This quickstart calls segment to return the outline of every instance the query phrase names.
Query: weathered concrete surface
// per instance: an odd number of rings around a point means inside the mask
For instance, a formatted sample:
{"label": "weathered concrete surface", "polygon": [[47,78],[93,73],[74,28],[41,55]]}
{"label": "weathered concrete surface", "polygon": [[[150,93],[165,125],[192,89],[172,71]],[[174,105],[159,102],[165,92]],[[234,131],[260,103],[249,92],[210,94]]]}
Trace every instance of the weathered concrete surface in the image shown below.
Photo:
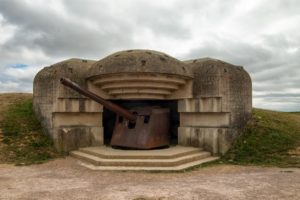
{"label": "weathered concrete surface", "polygon": [[106,57],[98,61],[92,65],[88,72],[88,76],[91,77],[104,74],[127,73],[145,72],[150,73],[158,73],[178,75],[182,76],[193,77],[193,74],[189,68],[185,66],[185,64],[173,57],[161,52],[150,50],[140,50],[130,50],[117,52]]}
{"label": "weathered concrete surface", "polygon": [[[179,137],[178,141],[180,145],[188,145],[197,146],[196,144],[215,154],[224,154],[229,148],[240,133],[240,129],[244,126],[251,117],[252,103],[252,85],[250,75],[240,66],[236,66],[217,59],[209,58],[204,58],[184,61],[187,67],[191,68],[194,74],[193,87],[193,99],[179,100],[178,109],[180,113],[180,125],[178,133]],[[198,132],[207,132],[205,139],[203,141],[203,135]],[[227,131],[220,130],[220,128],[227,128]],[[211,132],[214,134],[207,134]],[[193,142],[186,142],[188,141],[195,141]]]}
{"label": "weathered concrete surface", "polygon": [[187,61],[185,61],[186,65],[192,69],[194,74],[193,89],[194,98],[213,97],[221,97],[221,102],[222,112],[231,112],[231,128],[239,128],[244,126],[249,119],[251,115],[252,105],[252,86],[251,79],[249,75],[245,69],[241,66],[236,66],[217,59],[209,58],[204,58]]}
{"label": "weathered concrete surface", "polygon": [[300,199],[300,169],[265,168],[255,167],[227,166],[229,165],[210,167],[184,173],[176,173],[114,172],[92,171],[77,165],[75,160],[71,158],[56,160],[45,164],[22,167],[17,167],[9,165],[0,165],[0,200],[17,199],[27,200],[38,199],[53,199],[57,200],[66,199],[75,199],[128,200],[138,199],[149,200],[181,200],[218,199],[223,200],[232,199],[236,200],[243,199],[275,199],[296,200]]}
{"label": "weathered concrete surface", "polygon": [[160,52],[149,50],[128,50],[114,53],[98,61],[75,59],[71,59],[46,67],[37,74],[34,80],[34,109],[42,124],[52,138],[57,149],[66,152],[87,146],[103,144],[104,135],[112,135],[103,129],[103,124],[107,123],[102,106],[97,105],[91,100],[60,84],[58,80],[62,77],[69,78],[84,88],[108,100],[129,100],[133,101],[152,100],[178,100],[178,110],[180,123],[178,140],[178,144],[203,148],[216,155],[225,153],[237,137],[244,126],[251,116],[252,102],[252,85],[250,75],[240,66],[236,66],[217,59],[207,58],[186,61],[182,61]]}
{"label": "weathered concrete surface", "polygon": [[82,96],[76,92],[60,84],[59,79],[63,77],[69,78],[77,83],[82,87],[86,87],[85,79],[87,71],[95,61],[90,60],[74,59],[69,59],[44,68],[35,77],[33,87],[33,100],[34,110],[42,125],[52,138],[55,146],[60,151],[68,151],[81,147],[97,145],[101,145],[103,142],[102,113],[102,106]]}
{"label": "weathered concrete surface", "polygon": [[177,99],[192,98],[192,79],[184,75],[179,75],[158,73],[154,73],[138,71],[134,72],[109,74],[98,75],[88,79],[88,89],[106,99],[128,99],[134,100],[138,99],[140,100],[151,99],[153,100],[158,99],[162,100],[167,99]]}

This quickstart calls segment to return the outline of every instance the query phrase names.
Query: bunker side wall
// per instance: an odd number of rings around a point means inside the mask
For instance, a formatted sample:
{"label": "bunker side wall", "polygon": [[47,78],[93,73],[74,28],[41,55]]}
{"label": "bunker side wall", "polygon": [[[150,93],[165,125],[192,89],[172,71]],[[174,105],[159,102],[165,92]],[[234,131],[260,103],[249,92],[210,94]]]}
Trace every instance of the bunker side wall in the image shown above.
{"label": "bunker side wall", "polygon": [[103,145],[102,111],[102,106],[82,96],[76,92],[60,84],[59,79],[62,77],[68,78],[85,88],[86,84],[85,79],[87,70],[95,61],[90,61],[78,59],[70,59],[65,61],[52,65],[41,70],[36,76],[34,80],[34,97],[33,101],[34,105],[34,110],[46,131],[52,138],[57,149],[62,152],[67,152],[82,147],[98,145]]}
{"label": "bunker side wall", "polygon": [[194,70],[193,93],[193,98],[179,101],[178,110],[180,113],[180,126],[178,130],[178,143],[185,146],[196,146],[201,147],[215,154],[225,154],[228,150],[233,142],[238,136],[242,127],[244,127],[251,116],[252,102],[252,87],[250,77],[246,71],[241,67],[231,65],[222,61],[210,59],[204,60],[196,60],[185,63]]}

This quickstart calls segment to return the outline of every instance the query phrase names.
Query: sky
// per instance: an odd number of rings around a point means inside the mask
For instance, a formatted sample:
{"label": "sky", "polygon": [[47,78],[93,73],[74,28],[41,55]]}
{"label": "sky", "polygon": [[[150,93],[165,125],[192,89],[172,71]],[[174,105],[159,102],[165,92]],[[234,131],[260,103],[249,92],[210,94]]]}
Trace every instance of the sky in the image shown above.
{"label": "sky", "polygon": [[253,90],[253,107],[284,111],[300,111],[300,0],[294,0],[131,0],[9,0],[0,0],[0,93],[9,92],[32,92],[32,82],[36,73],[44,67],[69,58],[80,58],[98,60],[116,51],[131,49],[150,49],[164,52],[181,60],[186,60],[205,57],[210,57],[222,60],[237,65],[244,66],[252,78]]}

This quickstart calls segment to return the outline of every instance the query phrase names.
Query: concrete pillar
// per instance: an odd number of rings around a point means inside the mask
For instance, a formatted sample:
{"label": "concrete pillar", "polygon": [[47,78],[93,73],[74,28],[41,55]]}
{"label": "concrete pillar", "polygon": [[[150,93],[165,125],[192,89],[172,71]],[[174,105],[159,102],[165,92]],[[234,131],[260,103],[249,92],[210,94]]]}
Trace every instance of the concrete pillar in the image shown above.
{"label": "concrete pillar", "polygon": [[221,97],[203,97],[205,98],[191,99],[186,99],[178,101],[178,111],[180,114],[180,126],[178,129],[178,145],[199,147],[211,152],[213,154],[222,154],[227,151],[229,146],[227,140],[230,124],[230,112],[222,112],[222,106]]}
{"label": "concrete pillar", "polygon": [[103,145],[103,141],[104,139],[102,122],[103,108],[101,105],[89,99],[83,98],[72,99],[64,98],[58,98],[56,102],[53,106],[52,118],[53,132],[53,137],[55,145],[57,149],[63,152],[68,152],[77,149],[81,147],[94,146],[99,146]]}

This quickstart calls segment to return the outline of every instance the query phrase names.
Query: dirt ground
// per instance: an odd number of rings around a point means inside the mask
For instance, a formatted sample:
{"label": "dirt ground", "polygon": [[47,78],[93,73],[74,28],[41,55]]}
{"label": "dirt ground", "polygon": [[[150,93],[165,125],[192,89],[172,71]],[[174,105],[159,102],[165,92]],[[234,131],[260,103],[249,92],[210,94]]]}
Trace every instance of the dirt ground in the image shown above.
{"label": "dirt ground", "polygon": [[53,199],[57,200],[66,199],[73,199],[128,200],[187,200],[210,199],[218,199],[222,200],[231,199],[293,199],[297,200],[300,199],[300,169],[251,167],[223,165],[202,168],[184,173],[160,173],[138,172],[115,172],[93,171],[85,168],[78,164],[78,160],[68,157],[65,159],[58,159],[44,164],[19,167],[5,164],[0,165],[0,199],[20,199],[24,200],[29,199]]}

